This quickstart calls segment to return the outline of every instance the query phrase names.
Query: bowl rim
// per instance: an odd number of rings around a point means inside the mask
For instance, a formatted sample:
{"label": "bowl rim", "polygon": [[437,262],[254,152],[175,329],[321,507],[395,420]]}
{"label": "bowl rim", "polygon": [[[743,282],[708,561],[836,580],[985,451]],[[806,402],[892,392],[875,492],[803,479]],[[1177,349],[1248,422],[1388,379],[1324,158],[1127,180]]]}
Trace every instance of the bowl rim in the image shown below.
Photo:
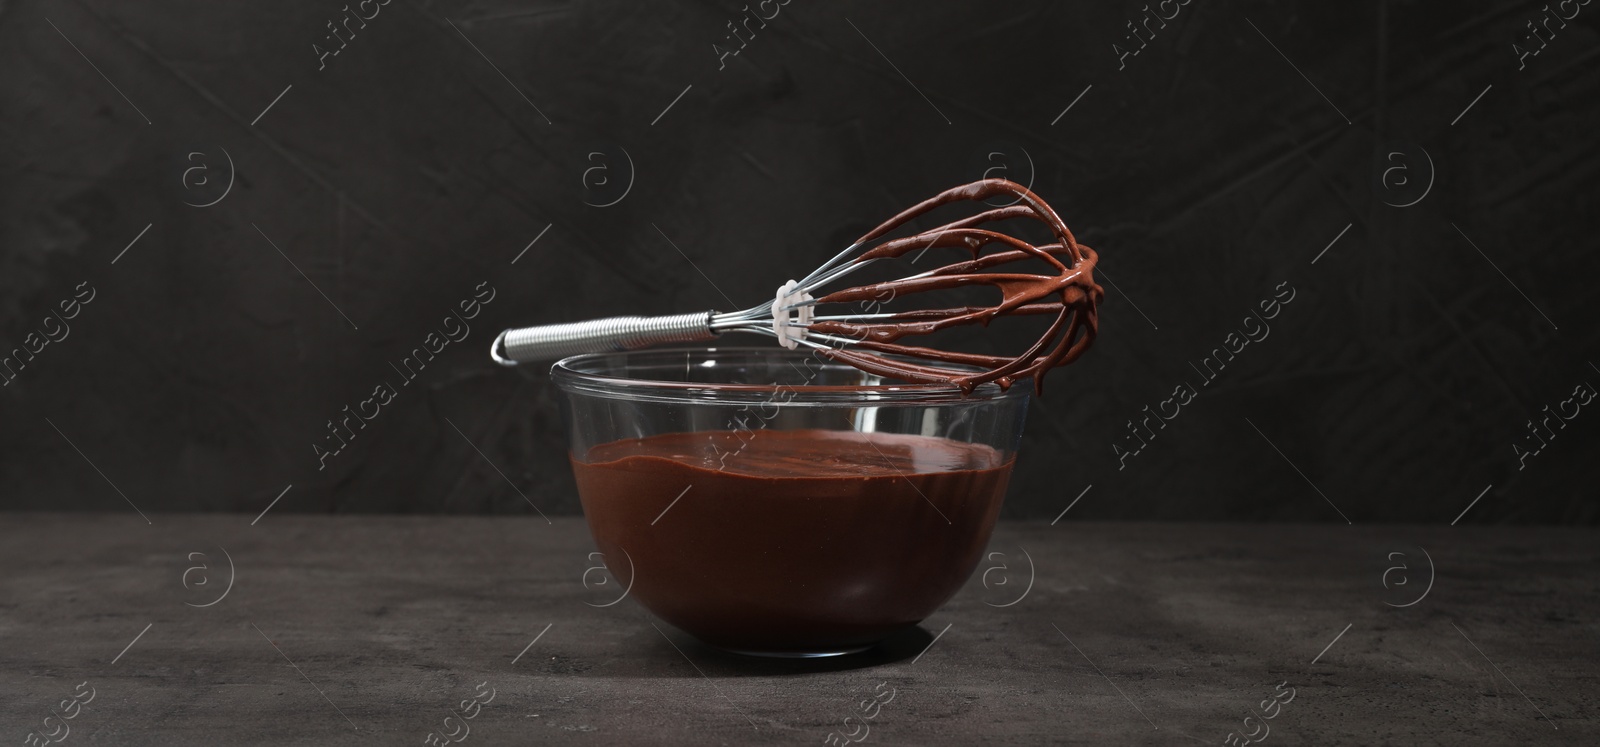
{"label": "bowl rim", "polygon": [[[964,394],[958,387],[938,384],[891,383],[854,385],[726,384],[661,380],[595,372],[582,367],[618,358],[647,358],[700,354],[726,354],[797,359],[813,358],[826,366],[853,369],[850,365],[821,358],[813,350],[741,345],[679,346],[574,355],[555,362],[550,369],[551,378],[565,393],[666,403],[733,404],[777,401],[783,405],[845,405],[940,404],[963,405],[1028,398],[1030,388],[1020,379],[1004,390],[994,382],[983,384]],[[955,367],[979,371],[976,367],[951,364]]]}

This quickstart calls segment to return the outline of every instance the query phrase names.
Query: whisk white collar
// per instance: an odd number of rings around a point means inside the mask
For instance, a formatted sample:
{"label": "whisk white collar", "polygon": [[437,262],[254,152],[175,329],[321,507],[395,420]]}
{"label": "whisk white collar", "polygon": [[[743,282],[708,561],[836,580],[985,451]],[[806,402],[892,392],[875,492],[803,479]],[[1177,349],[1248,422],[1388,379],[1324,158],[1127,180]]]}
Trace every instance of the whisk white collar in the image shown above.
{"label": "whisk white collar", "polygon": [[809,304],[796,306],[802,303],[814,300],[810,294],[800,289],[799,283],[792,279],[777,289],[772,309],[773,331],[779,343],[787,349],[795,350],[808,334],[807,326],[812,322],[814,307]]}

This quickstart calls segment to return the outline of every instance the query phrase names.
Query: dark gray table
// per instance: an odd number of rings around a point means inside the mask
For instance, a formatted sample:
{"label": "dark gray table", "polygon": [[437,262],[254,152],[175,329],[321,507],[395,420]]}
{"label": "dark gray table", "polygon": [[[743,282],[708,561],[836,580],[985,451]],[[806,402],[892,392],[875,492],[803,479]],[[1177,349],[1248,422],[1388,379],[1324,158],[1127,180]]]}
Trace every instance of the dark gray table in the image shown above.
{"label": "dark gray table", "polygon": [[[465,744],[822,744],[830,732],[853,731],[866,744],[1216,744],[1247,730],[1267,744],[1597,744],[1597,532],[1569,529],[1127,524],[1003,524],[969,586],[917,630],[868,655],[811,664],[743,659],[709,649],[654,619],[630,600],[602,608],[622,591],[591,560],[592,543],[580,519],[264,515],[151,515],[6,514],[0,517],[0,705],[8,744],[46,730],[72,744],[423,744],[430,733],[451,732]],[[1294,698],[1245,724],[1284,682]],[[860,701],[892,690],[894,696],[863,722]]]}

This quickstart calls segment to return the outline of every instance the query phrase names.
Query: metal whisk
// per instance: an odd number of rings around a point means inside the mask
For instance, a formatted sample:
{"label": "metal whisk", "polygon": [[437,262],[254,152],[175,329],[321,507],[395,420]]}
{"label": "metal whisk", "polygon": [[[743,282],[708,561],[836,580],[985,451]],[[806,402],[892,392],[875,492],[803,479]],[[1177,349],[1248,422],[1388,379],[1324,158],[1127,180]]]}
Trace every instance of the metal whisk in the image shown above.
{"label": "metal whisk", "polygon": [[[712,311],[653,317],[630,316],[504,330],[493,342],[490,355],[503,366],[585,353],[630,350],[663,344],[708,341],[730,331],[771,336],[786,348],[808,347],[825,357],[871,373],[917,383],[950,384],[967,391],[990,380],[1006,388],[1015,380],[1032,376],[1038,388],[1047,369],[1072,362],[1091,345],[1097,333],[1097,309],[1104,292],[1092,277],[1098,254],[1076,241],[1054,210],[1027,188],[1003,179],[986,179],[945,191],[894,216],[800,280],[783,284],[770,302],[731,314]],[[1041,338],[1018,356],[1003,356],[954,352],[897,343],[902,337],[928,334],[960,324],[986,324],[1001,315],[1056,315]],[[967,249],[973,258],[903,278],[819,294],[822,289],[877,261],[946,246]],[[995,305],[894,311],[881,310],[894,298],[907,294],[978,285],[989,285],[1001,291],[1002,301]],[[1013,196],[1015,202],[903,238],[883,240],[884,236],[925,213],[962,200],[981,201],[1000,196]],[[1030,218],[1048,226],[1056,242],[1035,246],[1022,239],[979,226],[1012,218]],[[1031,258],[1044,261],[1054,273],[990,272],[994,267]],[[855,303],[852,312],[817,315],[819,305]],[[984,253],[993,244],[1001,250]]]}

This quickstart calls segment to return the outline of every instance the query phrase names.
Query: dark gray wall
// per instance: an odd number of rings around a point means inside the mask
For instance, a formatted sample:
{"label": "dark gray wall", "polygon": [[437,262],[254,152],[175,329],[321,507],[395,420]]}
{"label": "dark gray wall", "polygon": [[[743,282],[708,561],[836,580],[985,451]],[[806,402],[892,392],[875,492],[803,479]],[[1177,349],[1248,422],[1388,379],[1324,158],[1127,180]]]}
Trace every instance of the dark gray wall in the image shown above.
{"label": "dark gray wall", "polygon": [[[70,335],[50,344],[0,390],[0,505],[20,509],[530,512],[518,489],[550,514],[576,512],[554,390],[539,370],[502,371],[485,346],[502,327],[728,305],[663,233],[740,305],[754,305],[870,225],[937,190],[991,173],[1029,182],[1097,249],[1107,288],[1100,342],[1080,364],[1053,375],[1036,410],[1007,514],[1051,518],[1450,522],[1490,486],[1461,522],[1595,522],[1600,416],[1582,407],[1536,456],[1525,422],[1599,379],[1595,256],[1600,5],[1549,26],[1539,55],[1518,59],[1536,3],[1163,3],[1131,53],[1143,3],[818,3],[792,0],[721,70],[715,45],[742,4],[393,1],[321,69],[314,45],[341,4],[88,1],[0,3],[0,342],[14,349],[32,332],[60,336],[52,309],[70,318]],[[325,422],[380,382],[486,280],[496,292],[454,342],[322,471],[312,444],[324,444]],[[1296,296],[1251,344],[1136,456],[1126,423],[1179,385],[1281,282]]]}

